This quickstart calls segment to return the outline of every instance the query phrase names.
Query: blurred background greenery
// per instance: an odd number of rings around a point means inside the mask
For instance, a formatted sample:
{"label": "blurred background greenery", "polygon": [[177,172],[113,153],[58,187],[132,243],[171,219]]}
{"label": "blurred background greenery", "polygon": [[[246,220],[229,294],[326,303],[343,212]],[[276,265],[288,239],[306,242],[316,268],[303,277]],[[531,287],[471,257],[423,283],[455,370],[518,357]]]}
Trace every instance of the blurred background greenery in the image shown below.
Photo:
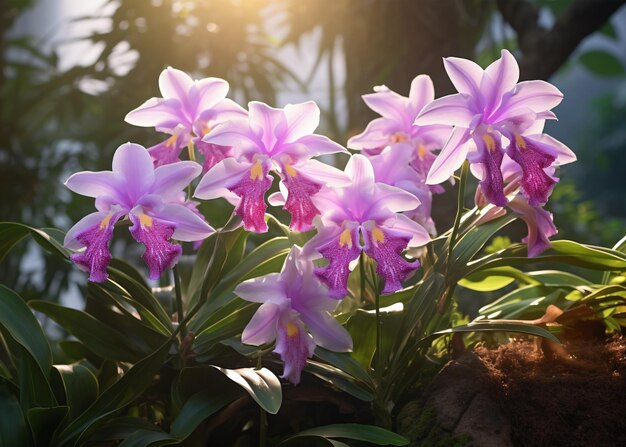
{"label": "blurred background greenery", "polygon": [[[195,77],[219,76],[231,83],[231,96],[243,104],[255,98],[276,106],[308,99],[316,99],[323,111],[321,131],[344,145],[349,136],[360,131],[373,116],[359,97],[381,83],[405,95],[414,76],[423,72],[432,75],[438,96],[453,92],[440,59],[446,56],[469,57],[484,65],[499,57],[500,48],[511,49],[519,57],[523,78],[549,79],[565,92],[565,101],[555,110],[561,121],[547,130],[570,146],[579,155],[579,162],[562,170],[550,205],[561,237],[594,244],[613,245],[625,232],[626,209],[624,164],[621,157],[626,149],[626,12],[620,0],[224,0],[92,0],[1,0],[0,123],[0,220],[18,221],[33,226],[67,229],[91,209],[93,201],[70,193],[61,184],[74,171],[109,169],[113,150],[127,140],[150,146],[163,138],[149,129],[135,128],[122,121],[125,114],[148,98],[159,95],[157,81],[160,71],[168,65],[187,71]],[[43,296],[53,299],[70,286],[70,265],[39,254],[36,249],[24,243],[19,254],[0,263],[0,282],[21,291],[25,299]],[[454,215],[454,189],[434,200],[434,217],[440,229],[446,228]],[[519,240],[525,232],[522,225],[512,229],[511,240]],[[118,253],[126,248],[121,240]]]}

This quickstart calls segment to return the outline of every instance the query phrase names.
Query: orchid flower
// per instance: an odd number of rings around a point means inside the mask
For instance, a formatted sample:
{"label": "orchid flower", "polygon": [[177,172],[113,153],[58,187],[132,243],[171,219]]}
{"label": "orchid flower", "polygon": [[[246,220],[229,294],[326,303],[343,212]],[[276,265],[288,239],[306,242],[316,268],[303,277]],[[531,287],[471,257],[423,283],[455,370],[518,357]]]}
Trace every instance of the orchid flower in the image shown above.
{"label": "orchid flower", "polygon": [[419,125],[446,124],[455,126],[451,136],[430,169],[427,180],[427,184],[438,184],[448,179],[455,170],[459,168],[465,159],[482,167],[481,187],[490,202],[499,206],[506,206],[507,201],[503,192],[503,179],[500,167],[505,153],[520,166],[522,171],[521,190],[531,206],[541,205],[546,202],[557,179],[547,174],[545,169],[575,161],[576,157],[565,145],[541,133],[545,119],[555,119],[555,115],[550,110],[561,102],[563,95],[557,88],[546,82],[537,80],[518,83],[519,68],[515,59],[508,50],[502,50],[502,56],[484,70],[472,61],[459,58],[444,58],[445,69],[459,93],[435,100],[423,108],[415,122]]}
{"label": "orchid flower", "polygon": [[132,224],[130,231],[134,239],[145,246],[143,257],[149,268],[149,279],[158,279],[162,272],[177,263],[182,251],[181,245],[169,242],[173,239],[181,241],[194,241],[205,238],[214,231],[203,218],[184,204],[184,189],[202,170],[196,162],[182,161],[155,168],[147,149],[137,144],[128,143],[119,147],[114,154],[111,171],[91,172],[86,171],[73,174],[64,184],[72,191],[85,196],[95,198],[95,205],[98,211],[84,217],[69,230],[65,238],[64,245],[71,250],[82,250],[70,257],[81,268],[90,273],[89,280],[101,283],[107,279],[106,269],[111,259],[108,245],[113,233],[115,223],[126,215]]}
{"label": "orchid flower", "polygon": [[154,127],[158,131],[167,133],[171,135],[168,139],[148,149],[156,167],[178,161],[182,149],[192,142],[204,156],[203,171],[207,171],[221,160],[232,155],[231,148],[203,143],[202,138],[219,122],[233,118],[246,116],[245,110],[229,99],[225,98],[229,88],[227,81],[217,78],[206,78],[195,81],[182,71],[169,67],[159,75],[159,85],[163,98],[153,97],[137,108],[128,113],[125,118],[126,122],[137,126]]}
{"label": "orchid flower", "polygon": [[391,293],[401,288],[401,282],[420,266],[418,261],[408,262],[401,256],[402,251],[408,247],[422,246],[429,241],[429,235],[423,227],[399,212],[416,209],[420,202],[415,196],[398,188],[375,182],[374,172],[370,162],[364,155],[353,155],[344,170],[352,182],[349,186],[338,188],[325,188],[318,194],[313,197],[314,204],[322,213],[316,222],[318,233],[302,248],[311,259],[321,255],[329,261],[328,265],[315,269],[315,274],[329,287],[331,296],[340,299],[347,294],[347,282],[350,271],[350,263],[358,258],[362,251],[377,262],[377,273],[385,279],[383,293]]}
{"label": "orchid flower", "polygon": [[258,309],[244,330],[242,336],[243,343],[259,346],[277,340],[274,352],[280,355],[284,365],[283,377],[295,384],[299,383],[302,369],[306,366],[306,360],[312,356],[317,345],[336,352],[346,352],[352,350],[352,341],[349,333],[329,314],[337,307],[337,301],[328,297],[328,290],[312,275],[313,265],[302,257],[300,247],[293,246],[280,273],[273,273],[257,278],[245,281],[237,286],[234,293],[245,300],[262,304]]}
{"label": "orchid flower", "polygon": [[310,158],[319,155],[348,151],[326,137],[312,133],[319,124],[320,110],[314,102],[288,105],[283,109],[272,108],[261,102],[249,102],[249,119],[232,119],[219,125],[210,133],[204,137],[204,142],[234,147],[234,156],[221,161],[205,174],[196,190],[196,197],[203,199],[226,197],[236,204],[235,212],[241,217],[246,231],[266,232],[268,227],[264,219],[266,207],[264,196],[274,180],[269,174],[270,170],[277,172],[281,179],[280,185],[286,197],[285,208],[292,216],[290,228],[296,231],[310,230],[313,217],[320,213],[311,200],[324,184],[333,185],[347,184],[348,180],[342,171]]}
{"label": "orchid flower", "polygon": [[[434,87],[429,75],[419,75],[413,79],[408,97],[402,96],[383,85],[374,88],[375,93],[363,95],[363,100],[372,110],[380,114],[382,118],[377,118],[370,122],[364,132],[349,139],[348,148],[362,150],[367,156],[378,155],[385,146],[398,146],[409,155],[409,162],[418,174],[422,183],[426,180],[426,176],[432,164],[436,157],[432,151],[442,149],[451,132],[453,126],[444,124],[422,125],[416,125],[415,121],[420,111],[428,104],[434,100]],[[443,193],[443,188],[438,185],[431,185],[432,192]]]}

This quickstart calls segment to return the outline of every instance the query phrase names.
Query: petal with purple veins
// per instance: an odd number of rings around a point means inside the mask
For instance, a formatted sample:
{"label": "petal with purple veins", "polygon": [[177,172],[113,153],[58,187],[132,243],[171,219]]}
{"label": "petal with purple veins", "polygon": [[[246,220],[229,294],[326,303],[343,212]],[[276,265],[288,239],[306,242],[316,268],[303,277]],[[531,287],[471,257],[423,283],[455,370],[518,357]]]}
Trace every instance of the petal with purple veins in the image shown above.
{"label": "petal with purple veins", "polygon": [[355,227],[354,229],[345,229],[324,244],[317,247],[317,251],[330,262],[326,266],[314,269],[315,274],[329,289],[329,296],[336,299],[340,299],[348,294],[347,285],[348,278],[350,271],[349,265],[353,260],[357,259],[361,251],[358,236],[358,231]]}
{"label": "petal with purple veins", "polygon": [[175,229],[175,224],[158,219],[147,215],[140,209],[131,211],[129,216],[133,224],[130,228],[131,234],[136,241],[142,243],[145,247],[145,251],[142,257],[146,263],[149,269],[148,278],[154,280],[158,279],[164,271],[171,268],[176,264],[182,253],[182,247],[178,244],[173,244],[169,241],[173,236]]}
{"label": "petal with purple veins", "polygon": [[480,163],[482,166],[482,176],[480,186],[487,200],[497,206],[506,206],[508,202],[504,194],[504,184],[501,166],[504,154],[501,147],[500,136],[488,133],[480,135],[474,134],[474,140],[479,150],[470,161],[473,163]]}
{"label": "petal with purple veins", "polygon": [[280,355],[284,365],[284,369],[282,378],[285,378],[295,385],[300,382],[301,371],[304,369],[307,359],[312,356],[316,346],[314,341],[310,334],[305,331],[300,321],[285,318],[279,323],[277,341],[274,351]]}
{"label": "petal with purple veins", "polygon": [[550,167],[555,161],[555,156],[542,150],[530,140],[516,134],[508,148],[507,153],[512,160],[519,164],[522,170],[521,188],[523,193],[527,198],[531,206],[538,206],[546,203],[553,188],[556,183],[556,179],[547,173],[545,169]]}
{"label": "petal with purple veins", "polygon": [[365,252],[369,257],[376,261],[377,265],[376,272],[386,281],[382,293],[385,294],[392,293],[402,288],[401,282],[411,275],[419,266],[419,261],[408,262],[400,255],[406,248],[411,239],[411,235],[406,235],[401,232],[393,231],[386,228],[382,229],[374,224],[364,232]]}
{"label": "petal with purple veins", "polygon": [[124,213],[120,211],[111,211],[107,213],[101,212],[93,213],[85,217],[71,228],[68,232],[65,239],[65,245],[69,248],[74,248],[85,247],[84,251],[77,253],[71,255],[70,259],[82,269],[89,272],[89,280],[95,282],[104,282],[108,277],[106,270],[111,258],[111,254],[108,245],[113,233],[114,226],[116,222]]}
{"label": "petal with purple veins", "polygon": [[238,182],[228,187],[230,191],[238,196],[240,200],[235,209],[235,213],[241,217],[245,230],[261,233],[267,232],[268,228],[264,218],[266,209],[265,194],[272,184],[273,179],[268,173],[268,168],[267,164],[257,160],[245,174],[241,176]]}
{"label": "petal with purple veins", "polygon": [[321,189],[322,185],[311,180],[300,173],[292,166],[287,164],[283,168],[283,181],[287,190],[287,196],[284,209],[288,211],[292,217],[290,225],[290,229],[294,231],[307,231],[311,229],[313,218],[321,212],[316,207],[310,198]]}
{"label": "petal with purple veins", "polygon": [[521,241],[528,244],[528,257],[536,257],[552,246],[551,245],[549,238],[557,234],[557,230],[553,223],[552,214],[540,207],[536,206],[531,206],[522,196],[518,196],[511,201],[509,205],[512,210],[519,214],[526,224],[528,229],[528,235]]}

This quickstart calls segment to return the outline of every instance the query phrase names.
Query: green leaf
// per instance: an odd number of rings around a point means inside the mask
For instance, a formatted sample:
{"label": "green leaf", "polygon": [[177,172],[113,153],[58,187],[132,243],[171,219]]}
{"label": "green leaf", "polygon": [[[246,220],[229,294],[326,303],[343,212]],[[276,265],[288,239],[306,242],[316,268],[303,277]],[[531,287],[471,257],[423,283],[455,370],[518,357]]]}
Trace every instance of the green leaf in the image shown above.
{"label": "green leaf", "polygon": [[30,408],[27,412],[27,417],[35,443],[35,445],[55,445],[55,433],[68,414],[68,406],[57,406],[55,407],[49,407],[45,408],[41,407]]}
{"label": "green leaf", "polygon": [[556,300],[564,295],[563,291],[549,287],[540,285],[541,286],[527,286],[514,290],[491,303],[479,309],[479,314],[491,319],[503,319],[540,317],[544,312],[549,304],[555,304]]}
{"label": "green leaf", "polygon": [[601,27],[599,31],[601,34],[610,38],[617,41],[619,40],[617,33],[614,26],[609,22],[607,21],[605,25]]}
{"label": "green leaf", "polygon": [[516,244],[504,250],[474,261],[468,264],[468,274],[480,269],[504,266],[511,266],[542,262],[549,262],[564,263],[590,269],[619,271],[626,270],[626,255],[612,249],[581,244],[566,240],[557,240],[552,242],[552,248],[533,258],[528,258],[526,254],[526,245]]}
{"label": "green leaf", "polygon": [[29,437],[23,413],[16,397],[7,390],[3,385],[0,389],[0,407],[1,411],[0,424],[0,447],[4,447],[25,446],[29,445]]}
{"label": "green leaf", "polygon": [[52,236],[52,234],[58,235],[59,230],[37,229],[19,223],[5,222],[0,222],[0,263],[14,246],[27,236],[30,235],[41,247],[50,252],[58,254],[68,259],[70,252],[65,247]]}
{"label": "green leaf", "polygon": [[168,433],[158,430],[155,426],[155,430],[147,429],[138,429],[131,434],[120,443],[118,447],[142,447],[166,445],[174,443],[177,443],[177,440],[172,438]]}
{"label": "green leaf", "polygon": [[327,350],[318,346],[315,351],[315,356],[324,361],[338,368],[358,380],[371,387],[372,391],[374,390],[374,384],[371,377],[368,372],[358,360],[354,358],[348,353],[339,353]]}
{"label": "green leaf", "polygon": [[554,270],[545,270],[543,271],[539,271],[527,272],[528,276],[540,282],[544,285],[549,286],[571,287],[590,286],[592,282],[573,274],[566,272]]}
{"label": "green leaf", "polygon": [[351,335],[353,340],[353,349],[351,356],[361,364],[365,368],[370,369],[372,360],[376,350],[376,318],[370,315],[364,309],[357,309],[347,322],[347,328]]}
{"label": "green leaf", "polygon": [[520,270],[509,267],[496,267],[498,268],[486,269],[475,272],[463,279],[459,280],[458,284],[468,289],[483,292],[489,292],[501,289],[509,285],[517,279],[523,283],[534,282],[529,277]]}
{"label": "green leaf", "polygon": [[451,267],[451,272],[455,277],[462,278],[463,276],[461,272],[465,265],[476,255],[495,233],[516,219],[515,215],[510,214],[473,228],[466,232],[458,241],[453,249],[450,261]]}
{"label": "green leaf", "polygon": [[310,437],[312,436],[326,438],[341,438],[357,440],[379,445],[388,445],[401,446],[408,445],[410,441],[404,437],[395,433],[380,427],[368,425],[356,424],[333,424],[302,431],[282,441],[279,446],[301,437]]}
{"label": "green leaf", "polygon": [[78,442],[85,437],[101,423],[120,409],[131,403],[151,385],[155,374],[167,360],[172,342],[168,341],[152,354],[144,358],[131,367],[120,379],[104,391],[92,405],[61,432],[59,439],[61,444],[66,443],[78,437]]}
{"label": "green leaf", "polygon": [[39,323],[31,311],[21,297],[11,290],[3,285],[0,285],[0,325],[5,329],[9,336],[26,349],[35,361],[44,375],[48,376],[52,363],[52,355],[47,340]]}
{"label": "green leaf", "polygon": [[256,369],[252,368],[227,369],[211,365],[241,387],[266,411],[271,414],[276,414],[280,409],[282,402],[282,389],[279,379],[267,368]]}
{"label": "green leaf", "polygon": [[345,392],[365,402],[370,402],[374,400],[374,395],[370,386],[366,385],[362,382],[354,379],[353,377],[337,367],[311,360],[308,359],[305,371],[314,375],[320,379]]}
{"label": "green leaf", "polygon": [[600,50],[592,50],[584,53],[580,56],[580,60],[587,69],[600,76],[620,76],[626,74],[623,63],[616,56],[609,52]]}
{"label": "green leaf", "polygon": [[207,391],[195,394],[187,400],[171,426],[170,435],[177,440],[182,441],[192,434],[199,424],[209,417],[234,400],[239,395],[227,389],[216,391]]}
{"label": "green leaf", "polygon": [[70,415],[72,419],[76,417],[89,407],[96,399],[98,395],[98,381],[94,374],[85,366],[78,364],[70,365],[55,365],[54,367],[59,373],[65,390],[66,402],[69,407]]}
{"label": "green leaf", "polygon": [[523,333],[548,339],[558,344],[562,343],[551,333],[542,327],[538,326],[521,323],[504,323],[499,320],[496,322],[491,322],[488,320],[481,320],[481,321],[471,323],[437,332],[421,340],[420,343],[426,343],[437,337],[454,333],[473,332],[506,332]]}
{"label": "green leaf", "polygon": [[47,301],[34,300],[29,302],[30,307],[47,315],[74,336],[84,343],[87,348],[103,358],[118,361],[137,361],[141,356],[129,346],[127,337],[113,328],[101,322],[85,312],[69,308]]}

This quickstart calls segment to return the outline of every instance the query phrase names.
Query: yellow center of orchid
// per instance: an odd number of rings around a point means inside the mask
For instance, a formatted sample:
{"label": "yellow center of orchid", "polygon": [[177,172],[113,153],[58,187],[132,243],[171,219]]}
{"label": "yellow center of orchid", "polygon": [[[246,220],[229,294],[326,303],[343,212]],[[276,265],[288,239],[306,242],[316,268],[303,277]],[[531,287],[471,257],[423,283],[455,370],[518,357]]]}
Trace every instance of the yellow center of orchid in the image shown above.
{"label": "yellow center of orchid", "polygon": [[201,131],[202,137],[206,136],[212,129],[208,124],[204,124],[206,125],[203,125]]}
{"label": "yellow center of orchid", "polygon": [[352,238],[351,233],[349,229],[346,229],[341,233],[339,241],[340,246],[342,247],[346,245],[350,248],[352,247]]}
{"label": "yellow center of orchid", "polygon": [[99,226],[99,229],[102,230],[109,225],[109,223],[112,217],[112,213],[109,213],[101,222]]}
{"label": "yellow center of orchid", "polygon": [[385,241],[385,237],[384,234],[381,229],[376,226],[372,228],[371,232],[373,240],[377,243],[381,243]]}
{"label": "yellow center of orchid", "polygon": [[296,177],[297,173],[297,172],[290,163],[285,163],[285,171],[291,178]]}
{"label": "yellow center of orchid", "polygon": [[421,160],[423,160],[425,156],[427,151],[424,145],[420,144],[417,148],[417,152],[418,156]]}
{"label": "yellow center of orchid", "polygon": [[485,143],[486,147],[489,152],[493,152],[496,148],[496,144],[495,140],[492,135],[488,134],[484,134],[483,136],[482,134],[482,138]]}
{"label": "yellow center of orchid", "polygon": [[263,168],[262,163],[258,160],[257,160],[250,170],[250,178],[253,180],[259,180],[263,178]]}
{"label": "yellow center of orchid", "polygon": [[177,139],[177,136],[176,135],[172,135],[172,136],[168,138],[165,144],[166,147],[169,148],[173,147],[176,143]]}
{"label": "yellow center of orchid", "polygon": [[526,148],[526,144],[524,140],[519,133],[515,133],[515,140],[516,144],[519,149],[524,149]]}
{"label": "yellow center of orchid", "polygon": [[288,337],[294,337],[298,335],[300,331],[299,330],[298,326],[294,323],[292,322],[288,322],[286,326],[286,330]]}
{"label": "yellow center of orchid", "polygon": [[142,226],[147,227],[151,227],[153,223],[153,218],[143,213],[139,215],[139,219]]}
{"label": "yellow center of orchid", "polygon": [[403,133],[399,132],[398,132],[391,134],[390,140],[390,144],[400,143],[407,142],[408,140],[408,136]]}

